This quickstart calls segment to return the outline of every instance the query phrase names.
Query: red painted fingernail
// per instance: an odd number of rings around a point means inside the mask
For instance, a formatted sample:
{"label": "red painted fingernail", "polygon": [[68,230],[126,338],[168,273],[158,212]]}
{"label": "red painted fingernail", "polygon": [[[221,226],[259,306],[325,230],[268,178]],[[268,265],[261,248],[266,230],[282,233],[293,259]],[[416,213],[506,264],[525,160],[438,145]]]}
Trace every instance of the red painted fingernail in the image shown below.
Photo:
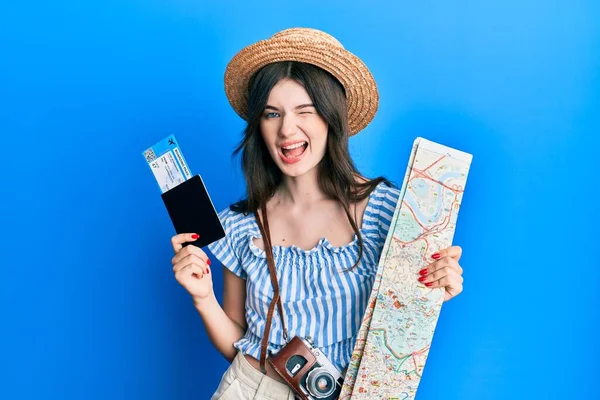
{"label": "red painted fingernail", "polygon": [[427,273],[427,268],[425,268],[419,271],[420,276],[421,275],[426,275]]}
{"label": "red painted fingernail", "polygon": [[211,260],[209,259],[207,259],[207,263],[206,261],[207,265],[211,265]]}
{"label": "red painted fingernail", "polygon": [[209,274],[210,272],[210,271],[207,267],[206,273]]}
{"label": "red painted fingernail", "polygon": [[441,257],[440,253],[436,253],[431,256],[433,259],[439,259]]}
{"label": "red painted fingernail", "polygon": [[425,283],[426,287],[427,285],[428,287],[433,285],[433,282],[429,282]]}
{"label": "red painted fingernail", "polygon": [[192,239],[198,239],[199,237],[199,235],[197,234],[192,234]]}
{"label": "red painted fingernail", "polygon": [[422,282],[427,278],[425,276],[421,276],[421,277],[417,279],[421,282]]}

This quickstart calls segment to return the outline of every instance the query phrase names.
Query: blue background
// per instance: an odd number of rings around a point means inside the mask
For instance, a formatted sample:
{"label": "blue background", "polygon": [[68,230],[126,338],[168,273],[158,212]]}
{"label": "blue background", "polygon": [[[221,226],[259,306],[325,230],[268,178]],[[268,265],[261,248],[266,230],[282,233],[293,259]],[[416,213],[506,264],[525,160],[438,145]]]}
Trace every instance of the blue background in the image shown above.
{"label": "blue background", "polygon": [[[132,0],[76,1],[20,1],[0,5],[0,133],[2,141],[0,308],[0,399],[207,399],[214,390],[228,364],[208,341],[201,321],[187,295],[172,277],[170,237],[174,233],[152,175],[139,152],[174,132],[193,172],[203,175],[218,210],[243,196],[243,177],[231,155],[244,124],[230,108],[223,90],[223,74],[228,60],[243,47],[290,26],[316,27],[331,33],[370,67],[381,89],[380,109],[371,126],[351,140],[352,153],[363,174],[384,175],[400,184],[412,143],[418,135],[474,154],[454,243],[463,246],[464,293],[444,306],[417,399],[600,399],[600,362],[598,207],[599,199],[597,167],[600,124],[600,1],[371,1],[267,3]],[[220,293],[222,272],[215,267],[215,285]]]}

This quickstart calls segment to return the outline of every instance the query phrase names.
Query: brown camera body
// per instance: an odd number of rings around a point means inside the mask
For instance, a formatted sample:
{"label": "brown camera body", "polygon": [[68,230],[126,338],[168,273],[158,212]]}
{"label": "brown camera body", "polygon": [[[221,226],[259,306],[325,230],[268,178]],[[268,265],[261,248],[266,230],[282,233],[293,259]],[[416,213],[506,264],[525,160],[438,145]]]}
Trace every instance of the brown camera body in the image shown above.
{"label": "brown camera body", "polygon": [[342,374],[327,358],[320,350],[313,345],[309,338],[305,339],[294,337],[274,356],[267,359],[269,363],[278,374],[296,394],[297,398],[304,400],[322,399],[327,400],[337,399],[341,391],[343,380]]}

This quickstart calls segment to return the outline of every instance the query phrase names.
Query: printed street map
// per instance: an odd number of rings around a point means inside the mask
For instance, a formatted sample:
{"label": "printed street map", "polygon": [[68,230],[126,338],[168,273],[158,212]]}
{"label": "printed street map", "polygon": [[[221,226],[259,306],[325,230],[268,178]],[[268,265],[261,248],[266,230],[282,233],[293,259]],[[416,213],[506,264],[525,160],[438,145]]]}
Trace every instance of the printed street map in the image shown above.
{"label": "printed street map", "polygon": [[414,399],[424,368],[443,300],[444,292],[442,288],[429,288],[417,281],[418,271],[434,260],[429,257],[438,250],[451,246],[459,210],[471,162],[471,155],[418,137],[414,143],[399,199],[382,253],[374,285],[358,336],[352,358],[346,374],[343,389],[339,399],[368,399],[407,400]]}

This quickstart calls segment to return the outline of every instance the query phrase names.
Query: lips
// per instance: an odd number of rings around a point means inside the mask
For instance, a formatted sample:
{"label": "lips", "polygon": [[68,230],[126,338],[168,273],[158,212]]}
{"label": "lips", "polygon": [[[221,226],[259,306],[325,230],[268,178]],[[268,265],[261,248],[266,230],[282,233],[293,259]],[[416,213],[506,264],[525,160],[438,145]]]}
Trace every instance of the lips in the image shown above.
{"label": "lips", "polygon": [[300,141],[298,142],[288,143],[284,143],[284,145],[280,147],[280,155],[283,161],[289,164],[297,162],[301,159],[305,152],[309,144],[305,141]]}

